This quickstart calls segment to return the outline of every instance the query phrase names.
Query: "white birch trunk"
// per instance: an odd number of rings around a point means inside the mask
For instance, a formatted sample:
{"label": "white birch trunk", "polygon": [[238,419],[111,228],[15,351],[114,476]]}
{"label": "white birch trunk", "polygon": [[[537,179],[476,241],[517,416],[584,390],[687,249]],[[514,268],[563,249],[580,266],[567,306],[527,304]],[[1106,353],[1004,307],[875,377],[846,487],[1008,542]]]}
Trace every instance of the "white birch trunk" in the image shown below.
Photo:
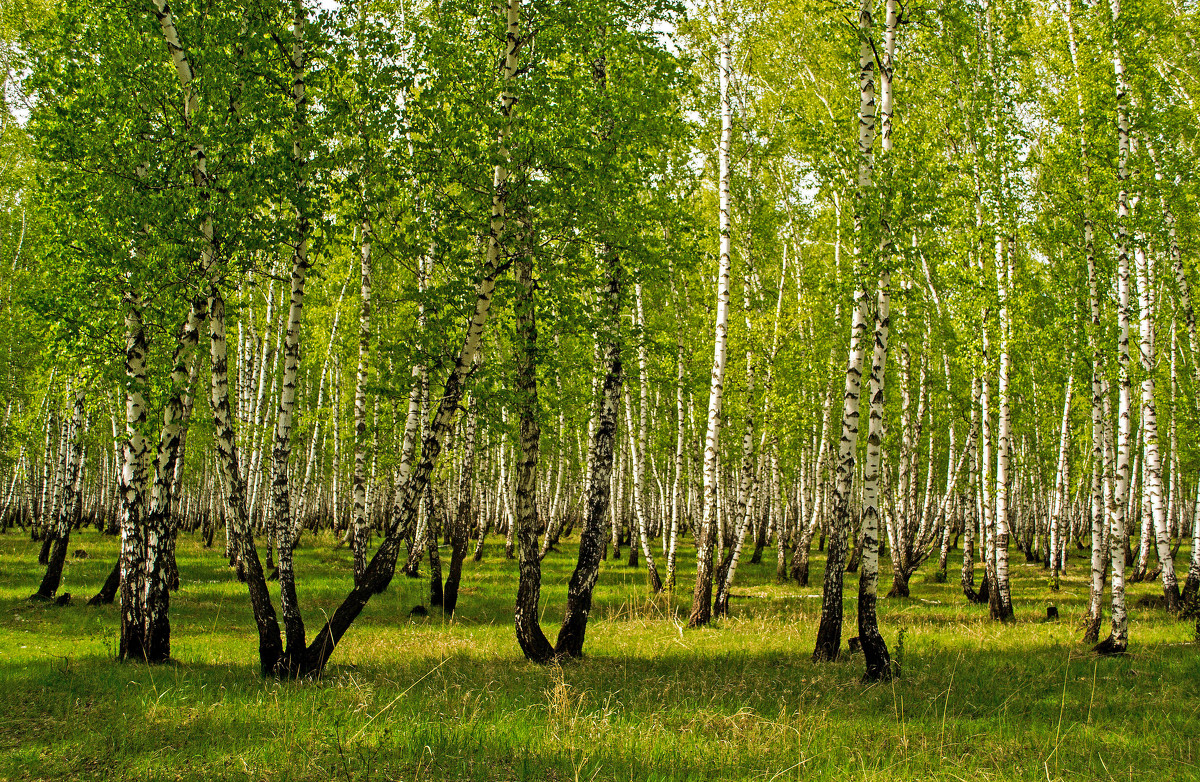
{"label": "white birch trunk", "polygon": [[717,24],[721,27],[718,35],[720,112],[721,130],[718,152],[719,234],[719,260],[717,278],[715,331],[713,361],[710,378],[707,429],[705,440],[703,480],[703,513],[697,544],[697,577],[688,626],[699,627],[707,624],[711,617],[714,547],[718,522],[717,474],[719,467],[719,437],[721,425],[723,384],[726,361],[727,332],[730,297],[731,237],[730,202],[730,157],[732,138],[732,110],[731,97],[732,59],[728,23],[724,18],[725,10],[723,1],[717,5]]}

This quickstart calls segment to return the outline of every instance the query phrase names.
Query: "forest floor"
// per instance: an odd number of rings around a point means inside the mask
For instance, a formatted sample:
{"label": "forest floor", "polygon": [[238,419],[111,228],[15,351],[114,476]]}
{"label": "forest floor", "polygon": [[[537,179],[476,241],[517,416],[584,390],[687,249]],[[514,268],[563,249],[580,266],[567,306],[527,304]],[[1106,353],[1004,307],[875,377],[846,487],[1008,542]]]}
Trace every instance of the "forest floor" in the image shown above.
{"label": "forest floor", "polygon": [[[958,587],[955,556],[947,584],[934,583],[930,564],[912,578],[912,598],[880,600],[881,629],[903,672],[893,683],[864,685],[860,654],[824,666],[810,663],[819,613],[823,557],[814,556],[811,588],[774,584],[774,552],[739,568],[730,617],[705,631],[684,630],[694,570],[691,545],[682,546],[677,595],[649,598],[643,570],[608,561],[602,571],[582,662],[544,668],[523,660],[511,627],[517,568],[495,541],[480,564],[467,561],[458,612],[453,619],[409,617],[410,608],[427,602],[428,581],[397,578],[388,592],[375,598],[338,648],[321,682],[266,682],[258,675],[254,632],[247,596],[216,550],[204,550],[192,535],[178,542],[182,589],[171,598],[173,663],[156,667],[116,663],[118,607],[85,608],[115,559],[118,542],[89,530],[73,536],[71,546],[89,557],[69,560],[62,588],[75,596],[67,608],[27,602],[41,578],[36,545],[17,532],[0,535],[0,779],[259,780],[747,780],[1200,780],[1200,656],[1194,627],[1136,601],[1159,593],[1157,583],[1131,585],[1130,654],[1100,659],[1078,640],[1088,592],[1086,560],[1075,550],[1060,593],[1050,592],[1047,570],[1013,560],[1014,624],[989,622],[986,606],[966,604]],[[297,555],[299,590],[311,634],[349,588],[350,554],[327,537],[306,537]],[[543,626],[554,639],[576,550],[571,541],[544,561]],[[847,575],[845,638],[854,635],[857,575]],[[1052,602],[1063,615],[1059,622],[1043,621]]]}

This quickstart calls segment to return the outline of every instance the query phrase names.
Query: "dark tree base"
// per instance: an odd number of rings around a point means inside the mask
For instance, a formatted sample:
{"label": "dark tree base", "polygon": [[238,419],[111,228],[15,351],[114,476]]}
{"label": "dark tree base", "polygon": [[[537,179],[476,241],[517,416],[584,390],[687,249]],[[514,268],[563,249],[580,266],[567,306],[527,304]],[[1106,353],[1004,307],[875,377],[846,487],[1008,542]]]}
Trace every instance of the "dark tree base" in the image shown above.
{"label": "dark tree base", "polygon": [[908,577],[897,577],[893,579],[892,586],[886,596],[889,598],[909,598],[910,594]]}
{"label": "dark tree base", "polygon": [[113,567],[100,591],[87,602],[87,606],[105,605],[112,604],[118,591],[120,580],[120,565],[118,561]]}
{"label": "dark tree base", "polygon": [[1126,654],[1127,648],[1127,644],[1123,642],[1119,643],[1115,641],[1111,635],[1108,638],[1093,647],[1093,652],[1105,656],[1117,656]]}

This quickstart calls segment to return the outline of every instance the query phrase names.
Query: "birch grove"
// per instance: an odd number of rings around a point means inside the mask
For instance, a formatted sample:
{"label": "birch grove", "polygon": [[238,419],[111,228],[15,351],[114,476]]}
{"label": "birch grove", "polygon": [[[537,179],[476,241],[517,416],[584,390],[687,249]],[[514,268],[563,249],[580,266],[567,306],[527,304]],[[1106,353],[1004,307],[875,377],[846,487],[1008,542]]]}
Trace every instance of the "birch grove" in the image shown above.
{"label": "birch grove", "polygon": [[[511,576],[513,647],[537,664],[581,656],[608,577],[635,580],[679,630],[736,626],[758,599],[807,599],[815,663],[862,650],[868,680],[892,678],[900,657],[890,616],[940,583],[980,622],[1029,622],[1070,603],[1077,636],[1100,654],[1125,654],[1139,610],[1190,620],[1200,607],[1200,487],[1195,440],[1200,347],[1191,295],[1197,264],[1195,63],[1175,56],[1197,23],[1195,8],[1164,9],[1157,27],[1119,1],[937,9],[861,1],[852,25],[833,9],[724,1],[702,8],[508,0],[503,3],[263,3],[102,6],[63,0],[22,38],[23,178],[0,225],[5,411],[0,431],[0,530],[19,529],[39,544],[40,601],[72,591],[120,606],[119,657],[160,663],[171,659],[171,592],[189,588],[175,552],[193,542],[229,566],[254,619],[264,676],[320,677],[343,637],[398,576],[421,582],[422,613],[469,622],[482,562]],[[121,541],[106,584],[73,583],[69,556],[87,528]],[[306,603],[305,559],[315,551],[348,560],[343,598],[332,608]],[[74,23],[87,32],[77,51],[60,32]],[[858,636],[843,639],[844,611],[854,607]],[[1045,594],[1016,586],[1035,570]]]}

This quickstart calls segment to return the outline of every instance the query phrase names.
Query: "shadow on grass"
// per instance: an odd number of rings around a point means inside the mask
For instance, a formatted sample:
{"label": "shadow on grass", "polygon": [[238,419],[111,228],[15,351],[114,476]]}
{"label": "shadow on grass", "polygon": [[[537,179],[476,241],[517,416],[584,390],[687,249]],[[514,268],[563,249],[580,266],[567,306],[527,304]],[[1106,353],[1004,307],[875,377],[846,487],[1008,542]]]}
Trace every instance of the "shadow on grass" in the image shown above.
{"label": "shadow on grass", "polygon": [[[887,685],[862,685],[860,656],[820,667],[809,662],[820,601],[793,584],[775,585],[773,561],[740,569],[732,617],[701,633],[681,629],[690,591],[691,551],[681,551],[679,591],[673,596],[648,597],[643,570],[608,561],[601,574],[584,661],[542,668],[521,660],[510,625],[516,564],[490,545],[480,566],[467,562],[460,613],[453,619],[410,619],[408,610],[427,601],[427,580],[397,577],[388,592],[373,599],[334,657],[323,681],[299,684],[264,681],[257,674],[253,625],[245,593],[217,551],[180,540],[181,591],[172,598],[175,663],[154,667],[114,662],[117,608],[35,607],[21,599],[37,575],[35,543],[0,539],[0,693],[0,777],[182,779],[666,779],[879,778],[1104,778],[1130,771],[1171,780],[1195,761],[1193,739],[1200,731],[1200,662],[1188,630],[1155,611],[1135,611],[1131,656],[1104,660],[1087,655],[1071,618],[1087,601],[1083,572],[1069,572],[1060,593],[1052,593],[1034,569],[1013,573],[1018,623],[1002,626],[987,620],[987,607],[966,605],[956,583],[912,582],[913,598],[880,601],[883,633],[902,666],[902,679]],[[349,553],[319,538],[299,551],[301,598],[311,630],[349,588]],[[543,626],[553,637],[574,559],[570,546],[544,561]],[[101,553],[71,565],[69,588],[106,575],[105,540],[82,535]],[[1036,621],[1051,598],[1063,609],[1064,621],[1047,625]],[[853,588],[847,588],[845,636],[854,635]],[[821,584],[823,559],[813,559],[813,585]],[[1156,585],[1137,585],[1133,593],[1152,594]],[[906,629],[904,650],[895,644],[900,628]]]}

